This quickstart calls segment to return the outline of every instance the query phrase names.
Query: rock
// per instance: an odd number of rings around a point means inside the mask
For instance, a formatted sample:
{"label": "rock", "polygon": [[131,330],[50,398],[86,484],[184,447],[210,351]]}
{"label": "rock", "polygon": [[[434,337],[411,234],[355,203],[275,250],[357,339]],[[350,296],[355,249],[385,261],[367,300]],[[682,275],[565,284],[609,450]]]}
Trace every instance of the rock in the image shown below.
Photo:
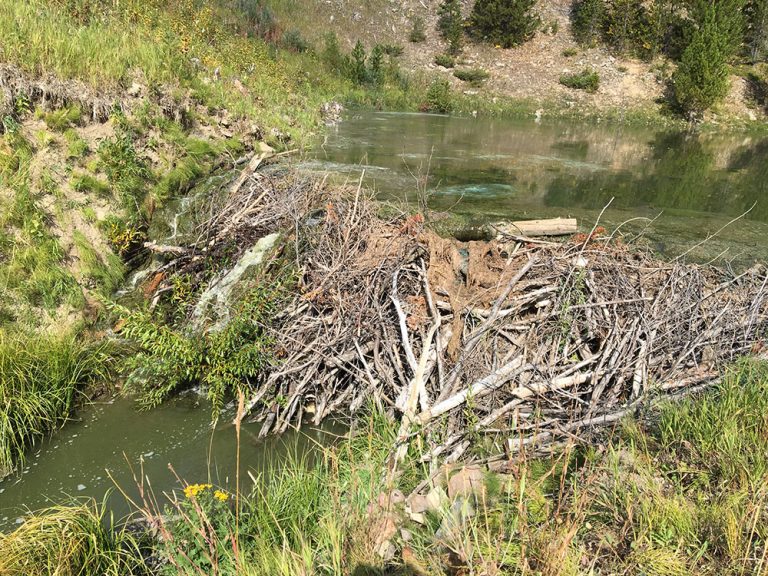
{"label": "rock", "polygon": [[407,509],[410,513],[420,514],[429,511],[435,511],[441,508],[447,507],[449,500],[443,488],[436,486],[426,495],[416,494],[411,496],[406,503]]}
{"label": "rock", "polygon": [[400,528],[400,535],[403,542],[409,542],[413,539],[413,535],[412,532],[404,528]]}
{"label": "rock", "polygon": [[757,117],[755,113],[751,110],[749,110],[748,113],[748,117],[750,121],[756,121],[757,119]]}
{"label": "rock", "polygon": [[426,518],[425,514],[421,513],[413,513],[413,512],[408,514],[408,516],[412,521],[422,525],[426,525]]}
{"label": "rock", "polygon": [[448,496],[452,501],[460,496],[473,495],[484,491],[484,481],[482,469],[476,466],[468,466],[463,468],[448,480]]}
{"label": "rock", "polygon": [[391,541],[397,532],[397,517],[393,514],[384,514],[373,520],[369,528],[369,533],[374,541],[374,548],[379,556],[386,560],[391,559],[396,551]]}
{"label": "rock", "polygon": [[270,155],[274,153],[274,149],[263,141],[259,141],[255,148],[258,153],[266,155]]}
{"label": "rock", "polygon": [[143,89],[142,85],[138,84],[139,83],[133,82],[127,91],[127,94],[132,97],[139,97],[141,94]]}

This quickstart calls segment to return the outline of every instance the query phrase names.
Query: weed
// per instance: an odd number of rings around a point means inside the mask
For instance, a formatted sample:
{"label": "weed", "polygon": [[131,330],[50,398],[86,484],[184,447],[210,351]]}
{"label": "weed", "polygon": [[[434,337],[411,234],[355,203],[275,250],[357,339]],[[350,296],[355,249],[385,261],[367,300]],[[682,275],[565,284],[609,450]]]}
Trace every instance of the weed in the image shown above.
{"label": "weed", "polygon": [[425,41],[426,37],[424,19],[418,16],[412,20],[411,25],[411,29],[408,38],[410,42],[415,43],[420,43]]}
{"label": "weed", "polygon": [[87,194],[93,194],[102,198],[110,198],[112,194],[110,186],[106,183],[91,175],[83,173],[77,173],[72,176],[71,185],[74,190]]}
{"label": "weed", "polygon": [[82,116],[82,110],[78,105],[68,106],[47,113],[41,112],[41,117],[50,129],[58,132],[62,132],[80,123]]}
{"label": "weed", "polygon": [[454,71],[453,75],[460,80],[468,83],[473,86],[478,87],[482,85],[484,81],[488,79],[489,75],[487,71],[480,69],[475,68],[471,69],[463,69]]}
{"label": "weed", "polygon": [[105,296],[110,296],[115,292],[125,277],[125,267],[120,259],[108,251],[103,257],[99,255],[85,236],[79,231],[75,231],[73,237],[81,265],[83,278],[88,281]]}
{"label": "weed", "polygon": [[569,47],[571,48],[567,48],[562,51],[562,56],[568,58],[576,56],[578,54],[578,50],[575,48]]}
{"label": "weed", "polygon": [[88,154],[89,150],[88,144],[79,136],[76,130],[70,128],[64,132],[64,136],[67,147],[66,151],[67,159],[74,160],[79,160]]}
{"label": "weed", "polygon": [[436,56],[434,61],[436,65],[446,68],[453,68],[455,65],[455,59],[453,56],[446,54],[440,54]]}

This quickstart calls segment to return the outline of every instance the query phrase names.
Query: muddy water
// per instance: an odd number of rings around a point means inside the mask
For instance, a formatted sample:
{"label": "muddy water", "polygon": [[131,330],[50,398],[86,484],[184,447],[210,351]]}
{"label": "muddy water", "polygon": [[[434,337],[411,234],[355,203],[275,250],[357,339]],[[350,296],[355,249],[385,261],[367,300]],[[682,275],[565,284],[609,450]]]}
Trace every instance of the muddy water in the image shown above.
{"label": "muddy water", "polygon": [[768,136],[696,134],[563,122],[461,118],[424,114],[380,113],[353,113],[330,132],[316,150],[310,166],[355,180],[364,167],[366,180],[376,187],[381,197],[396,201],[415,201],[415,176],[428,175],[431,207],[479,220],[540,218],[573,215],[588,229],[609,202],[602,221],[608,228],[634,218],[622,230],[635,233],[645,230],[649,220],[656,219],[644,233],[656,250],[669,256],[682,253],[754,205],[750,214],[692,253],[700,260],[722,255],[722,259],[748,264],[756,259],[768,259]]}
{"label": "muddy water", "polygon": [[[195,393],[188,393],[151,411],[137,412],[131,400],[119,399],[96,403],[82,410],[72,422],[31,451],[22,472],[0,481],[0,530],[7,530],[22,522],[25,512],[68,501],[72,498],[94,497],[100,501],[115,484],[110,477],[134,499],[137,494],[132,468],[140,477],[142,468],[157,495],[178,488],[177,476],[190,483],[207,482],[233,487],[235,482],[236,444],[231,410],[225,412],[214,427],[211,423],[210,405]],[[259,425],[244,423],[241,433],[241,474],[247,481],[246,471],[264,474],[291,455],[312,457],[317,445],[330,443],[343,428],[329,423],[320,430],[305,427],[301,432],[290,432],[280,438],[257,439]],[[109,500],[110,507],[119,518],[132,510],[127,501],[115,490]]]}

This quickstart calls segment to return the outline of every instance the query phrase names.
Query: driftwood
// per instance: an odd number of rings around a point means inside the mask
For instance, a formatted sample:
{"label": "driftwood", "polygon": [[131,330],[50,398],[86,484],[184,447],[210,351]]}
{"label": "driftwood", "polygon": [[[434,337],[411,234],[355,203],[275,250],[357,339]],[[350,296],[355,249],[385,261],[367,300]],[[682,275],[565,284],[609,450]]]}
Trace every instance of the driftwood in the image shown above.
{"label": "driftwood", "polygon": [[484,437],[500,456],[527,446],[553,444],[591,427],[612,422],[650,396],[672,394],[713,381],[726,363],[750,352],[768,331],[768,272],[759,265],[737,275],[709,266],[665,261],[596,232],[560,243],[534,243],[509,239],[461,243],[424,230],[422,218],[402,215],[384,221],[377,214],[377,205],[358,187],[343,192],[316,181],[283,174],[279,178],[257,172],[240,174],[200,220],[200,237],[164,269],[168,286],[174,271],[194,272],[203,252],[215,252],[221,242],[247,249],[259,237],[280,229],[299,277],[298,291],[272,321],[279,361],[253,388],[246,408],[263,423],[262,433],[279,432],[310,419],[315,424],[332,415],[351,414],[375,404],[401,422],[392,465],[396,466],[416,431],[426,435],[422,460],[455,460],[465,455],[473,440]]}
{"label": "driftwood", "polygon": [[566,236],[578,233],[578,224],[576,219],[566,218],[554,218],[547,219],[519,221],[500,223],[494,225],[498,235],[497,239],[501,240],[508,236],[525,236],[529,237],[544,236]]}

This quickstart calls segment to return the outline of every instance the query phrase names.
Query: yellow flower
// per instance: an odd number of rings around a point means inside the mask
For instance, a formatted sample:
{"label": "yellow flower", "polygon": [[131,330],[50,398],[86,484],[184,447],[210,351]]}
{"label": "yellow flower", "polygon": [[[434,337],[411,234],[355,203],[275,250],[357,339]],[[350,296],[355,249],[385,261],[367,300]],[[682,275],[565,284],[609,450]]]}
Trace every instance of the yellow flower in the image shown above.
{"label": "yellow flower", "polygon": [[214,493],[214,498],[222,502],[228,500],[229,496],[228,494],[222,491],[218,490],[217,489]]}
{"label": "yellow flower", "polygon": [[184,492],[185,496],[190,499],[197,497],[202,491],[213,488],[211,484],[193,484],[185,487]]}

